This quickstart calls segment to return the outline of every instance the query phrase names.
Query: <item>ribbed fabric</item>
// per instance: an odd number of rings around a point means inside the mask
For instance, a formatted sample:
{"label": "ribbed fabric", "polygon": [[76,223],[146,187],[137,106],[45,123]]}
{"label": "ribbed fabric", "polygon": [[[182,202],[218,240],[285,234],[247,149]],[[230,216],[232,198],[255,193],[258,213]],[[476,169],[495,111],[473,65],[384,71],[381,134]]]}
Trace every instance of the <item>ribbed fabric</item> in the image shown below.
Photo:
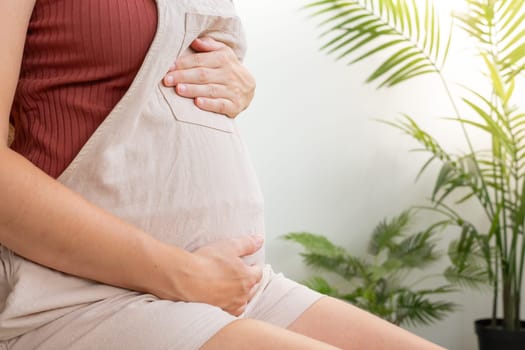
{"label": "ribbed fabric", "polygon": [[88,139],[126,92],[141,65],[155,34],[157,23],[155,0],[38,0],[34,9],[28,30],[20,78],[11,112],[11,122],[15,125],[16,135],[11,148],[24,156],[55,179],[70,163]]}

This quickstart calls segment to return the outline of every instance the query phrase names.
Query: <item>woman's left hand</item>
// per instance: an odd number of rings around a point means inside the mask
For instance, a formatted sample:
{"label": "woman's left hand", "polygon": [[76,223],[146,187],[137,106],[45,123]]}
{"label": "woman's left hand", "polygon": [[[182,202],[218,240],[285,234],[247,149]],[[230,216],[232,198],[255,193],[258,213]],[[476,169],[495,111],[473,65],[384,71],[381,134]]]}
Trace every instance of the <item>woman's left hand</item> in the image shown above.
{"label": "woman's left hand", "polygon": [[204,37],[194,40],[191,46],[197,53],[178,57],[175,63],[165,76],[164,81],[165,86],[173,86],[177,94],[181,96],[194,99],[196,106],[203,110],[214,112],[234,118],[248,106],[253,98],[255,89],[255,82],[253,77],[238,59],[232,49],[223,43],[216,41],[211,38]]}

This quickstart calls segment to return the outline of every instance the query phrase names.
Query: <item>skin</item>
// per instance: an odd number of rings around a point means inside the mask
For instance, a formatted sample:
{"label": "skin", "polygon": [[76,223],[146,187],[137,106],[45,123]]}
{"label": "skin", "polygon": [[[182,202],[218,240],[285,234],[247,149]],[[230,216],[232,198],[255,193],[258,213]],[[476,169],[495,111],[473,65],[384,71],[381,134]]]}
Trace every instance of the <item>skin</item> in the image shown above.
{"label": "skin", "polygon": [[[44,173],[24,158],[7,147],[9,115],[18,78],[27,27],[35,0],[2,0],[0,4],[0,81],[0,153],[0,243],[27,259],[66,273],[121,287],[154,294],[164,299],[200,302],[215,305],[234,315],[240,315],[253,294],[262,274],[260,266],[246,266],[240,257],[256,252],[262,245],[262,236],[246,236],[236,239],[220,241],[190,252],[157,241],[146,233],[88,202]],[[327,297],[317,302],[286,330],[256,320],[240,319],[222,329],[204,345],[204,349],[334,349],[441,349],[436,346],[350,305]],[[171,83],[179,94],[193,99],[200,108],[235,117],[251,100],[255,86],[251,77],[224,45],[213,41],[197,40],[193,45],[198,54],[178,59],[168,75],[173,77]]]}
{"label": "skin", "polygon": [[262,238],[253,236],[214,243],[191,253],[177,247],[166,245],[144,232],[95,206],[44,173],[23,157],[7,147],[9,116],[20,68],[26,31],[35,0],[5,0],[0,2],[0,78],[3,82],[0,87],[0,182],[0,243],[27,259],[63,272],[117,286],[153,294],[167,300],[197,301],[215,305],[235,315],[241,314],[254,293],[262,274],[261,266],[247,266],[239,257],[255,253],[262,245]]}
{"label": "skin", "polygon": [[234,53],[227,45],[207,37],[196,39],[191,45],[192,49],[198,53],[179,57],[164,78],[164,84],[175,88],[176,93],[181,96],[194,99],[196,106],[204,110],[215,112],[234,118],[248,106],[253,98],[256,86],[253,78],[246,68],[238,59]]}
{"label": "skin", "polygon": [[287,329],[282,329],[254,320],[247,319],[234,322],[224,328],[206,343],[201,349],[206,350],[217,350],[221,349],[236,350],[250,349],[257,350],[286,349],[300,349],[325,350],[334,349],[357,350],[443,350],[443,348],[429,342],[379,318],[344,302],[325,296],[307,310]]}

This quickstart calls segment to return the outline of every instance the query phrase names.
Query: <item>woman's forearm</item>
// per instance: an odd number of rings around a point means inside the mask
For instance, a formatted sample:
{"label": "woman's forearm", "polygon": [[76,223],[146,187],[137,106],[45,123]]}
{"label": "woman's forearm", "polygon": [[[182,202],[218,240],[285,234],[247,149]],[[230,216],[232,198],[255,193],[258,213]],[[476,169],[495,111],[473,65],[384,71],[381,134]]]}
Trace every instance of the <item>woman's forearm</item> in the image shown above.
{"label": "woman's forearm", "polygon": [[54,269],[74,275],[125,288],[152,293],[164,298],[177,299],[177,277],[183,279],[192,269],[193,254],[178,248],[166,245],[138,229],[86,201],[80,196],[46,175],[18,154],[5,147],[0,147],[0,243],[25,258]]}
{"label": "woman's forearm", "polygon": [[235,315],[241,314],[256,289],[256,285],[262,276],[262,266],[247,266],[240,257],[255,253],[262,245],[262,236],[245,236],[235,239],[216,242],[190,253],[180,248],[165,244],[126,222],[95,206],[44,173],[21,156],[4,146],[0,148],[0,243],[23,257],[40,264],[66,273],[112,285],[153,294],[163,299],[201,302],[218,306]]}
{"label": "woman's forearm", "polygon": [[163,243],[137,228],[98,208],[44,173],[24,158],[7,147],[10,110],[13,102],[21,64],[25,39],[35,0],[0,1],[0,30],[0,54],[0,157],[0,243],[22,256],[39,264],[64,272],[108,284],[150,293],[166,299],[209,303],[235,314],[241,313],[262,275],[261,266],[247,266],[240,257],[252,254],[262,247],[262,238],[248,236],[221,242],[215,242],[192,253]]}

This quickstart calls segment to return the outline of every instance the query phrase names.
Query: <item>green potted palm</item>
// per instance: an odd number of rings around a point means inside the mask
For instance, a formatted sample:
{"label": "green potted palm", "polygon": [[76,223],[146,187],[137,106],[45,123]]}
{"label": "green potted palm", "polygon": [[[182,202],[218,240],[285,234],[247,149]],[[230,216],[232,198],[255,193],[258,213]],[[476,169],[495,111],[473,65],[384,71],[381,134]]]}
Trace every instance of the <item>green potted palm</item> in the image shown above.
{"label": "green potted palm", "polygon": [[451,302],[434,299],[438,296],[453,292],[454,288],[449,284],[438,285],[431,288],[421,287],[423,281],[428,282],[429,277],[434,277],[433,285],[436,281],[443,282],[442,274],[426,275],[418,280],[411,278],[418,270],[426,269],[441,258],[443,254],[436,249],[437,236],[440,231],[439,225],[429,227],[420,231],[413,232],[410,227],[414,220],[414,210],[408,210],[389,220],[383,220],[373,230],[366,255],[353,256],[346,248],[334,244],[324,236],[306,232],[290,233],[284,236],[284,239],[300,244],[305,251],[301,254],[304,262],[309,266],[330,275],[329,279],[317,274],[304,281],[305,285],[319,292],[351,303],[399,326],[412,325],[412,326],[427,325],[442,319],[451,312],[457,309],[457,305]]}
{"label": "green potted palm", "polygon": [[[525,115],[515,95],[516,86],[524,81],[525,65],[525,30],[522,24],[525,19],[523,0],[456,0],[465,2],[466,12],[452,15],[453,28],[444,27],[430,0],[324,0],[310,3],[305,7],[313,12],[313,16],[322,18],[321,26],[325,40],[322,49],[353,64],[373,56],[386,57],[368,78],[367,83],[376,83],[380,87],[392,87],[426,74],[434,74],[440,77],[455,113],[449,118],[462,132],[468,148],[463,152],[452,152],[419,126],[415,119],[405,114],[397,121],[389,123],[414,138],[431,157],[422,167],[421,173],[432,163],[439,163],[440,167],[431,198],[431,209],[443,215],[442,224],[458,228],[459,238],[451,243],[449,250],[451,264],[445,274],[449,280],[460,285],[475,286],[489,282],[493,292],[492,317],[475,322],[481,349],[525,349],[525,326],[520,317],[520,310],[525,262]],[[486,84],[472,87],[465,86],[463,95],[457,96],[453,94],[442,71],[448,55],[453,30],[461,30],[467,33],[483,65]],[[485,222],[470,222],[463,209],[463,204],[476,201]],[[470,136],[474,129],[487,137],[490,146],[477,147]],[[497,310],[499,301],[503,310]]]}

